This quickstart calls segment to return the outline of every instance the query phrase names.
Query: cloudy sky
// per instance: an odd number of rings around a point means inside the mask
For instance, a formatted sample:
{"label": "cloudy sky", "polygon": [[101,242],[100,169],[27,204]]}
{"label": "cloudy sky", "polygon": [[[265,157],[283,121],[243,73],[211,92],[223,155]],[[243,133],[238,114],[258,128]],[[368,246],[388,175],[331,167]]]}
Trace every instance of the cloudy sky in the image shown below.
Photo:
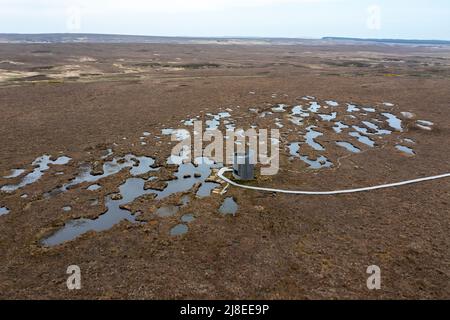
{"label": "cloudy sky", "polygon": [[244,36],[267,37],[299,37],[316,38],[324,36],[368,37],[373,38],[440,39],[450,40],[450,0],[276,0],[94,0],[0,0],[0,33],[52,33],[71,32],[175,36]]}

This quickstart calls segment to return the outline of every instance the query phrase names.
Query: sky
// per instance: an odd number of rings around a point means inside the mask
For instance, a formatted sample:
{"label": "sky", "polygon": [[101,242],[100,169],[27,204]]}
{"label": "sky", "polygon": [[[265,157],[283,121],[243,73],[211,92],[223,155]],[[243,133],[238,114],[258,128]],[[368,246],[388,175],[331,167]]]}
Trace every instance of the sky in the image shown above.
{"label": "sky", "polygon": [[0,0],[0,33],[93,33],[171,36],[226,37],[272,37],[317,38],[328,36],[371,38],[432,39],[450,40],[450,0],[444,0],[303,0],[113,0]]}

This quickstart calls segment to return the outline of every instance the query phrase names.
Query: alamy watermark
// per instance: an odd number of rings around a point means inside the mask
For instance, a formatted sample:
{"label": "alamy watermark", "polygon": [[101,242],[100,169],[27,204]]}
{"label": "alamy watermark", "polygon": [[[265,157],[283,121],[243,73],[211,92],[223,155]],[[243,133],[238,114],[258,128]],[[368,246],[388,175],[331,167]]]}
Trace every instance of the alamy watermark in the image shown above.
{"label": "alamy watermark", "polygon": [[79,266],[77,265],[71,265],[67,268],[66,273],[70,275],[67,279],[66,282],[67,288],[70,290],[80,290],[81,288],[81,270]]}
{"label": "alamy watermark", "polygon": [[366,283],[369,290],[380,290],[381,288],[381,270],[379,266],[375,265],[370,265],[372,266],[367,267],[366,273],[371,275],[368,278]]}
{"label": "alamy watermark", "polygon": [[80,7],[75,6],[71,6],[66,9],[66,27],[69,32],[76,32],[80,30],[81,30],[81,11]]}
{"label": "alamy watermark", "polygon": [[[81,290],[81,268],[77,265],[71,265],[67,267],[66,272],[69,276],[66,281],[67,288],[70,290]],[[366,273],[370,275],[367,279],[366,284],[369,290],[381,290],[381,270],[379,266],[375,265],[367,266]]]}
{"label": "alamy watermark", "polygon": [[372,5],[367,8],[368,17],[367,18],[366,24],[368,29],[373,30],[381,30],[381,7],[378,5]]}

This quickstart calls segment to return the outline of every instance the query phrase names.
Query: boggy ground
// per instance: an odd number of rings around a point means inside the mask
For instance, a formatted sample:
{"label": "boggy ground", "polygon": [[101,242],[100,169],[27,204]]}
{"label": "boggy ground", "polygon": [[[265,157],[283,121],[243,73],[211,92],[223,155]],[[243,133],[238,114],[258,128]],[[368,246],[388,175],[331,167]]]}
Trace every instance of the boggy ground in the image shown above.
{"label": "boggy ground", "polygon": [[[272,120],[277,116],[284,125],[280,143],[282,156],[280,173],[272,177],[259,177],[255,184],[290,189],[327,190],[372,185],[449,172],[450,136],[449,99],[450,51],[447,47],[364,46],[330,44],[285,46],[243,45],[94,44],[14,45],[2,44],[0,48],[0,177],[8,176],[14,168],[27,169],[20,177],[0,180],[0,186],[21,182],[22,177],[33,170],[32,162],[41,155],[67,156],[73,159],[66,165],[51,165],[39,180],[12,193],[0,192],[0,205],[10,211],[0,217],[0,297],[4,299],[31,298],[90,298],[99,299],[146,298],[315,299],[450,298],[449,179],[392,189],[340,196],[296,196],[248,191],[231,187],[222,195],[215,193],[200,199],[195,196],[196,187],[158,202],[148,194],[125,206],[139,218],[139,224],[123,221],[107,231],[86,233],[75,239],[53,247],[46,247],[40,242],[73,218],[95,219],[105,211],[105,196],[115,193],[131,174],[127,169],[99,181],[101,190],[87,191],[88,182],[60,194],[44,195],[76,177],[82,165],[88,163],[96,170],[107,160],[128,154],[153,157],[160,170],[145,175],[158,177],[150,187],[162,189],[171,180],[176,169],[165,162],[173,143],[168,145],[169,137],[161,135],[161,129],[184,127],[181,121],[197,116],[207,121],[209,112],[215,114],[228,108],[236,124],[246,127],[257,122],[259,127],[275,127]],[[288,114],[273,114],[270,122],[259,116],[275,104],[306,105],[306,95],[315,97],[323,107],[326,100],[376,107],[378,112],[389,112],[398,116],[403,111],[414,113],[414,119],[403,119],[404,131],[383,136],[374,149],[346,138],[364,152],[352,154],[334,144],[337,138],[330,125],[314,116],[299,127],[289,123]],[[330,169],[311,170],[300,160],[289,155],[288,143],[303,141],[296,131],[304,133],[307,125],[316,125],[323,136],[315,139],[326,148],[325,155],[334,163]],[[82,290],[69,291],[66,286],[66,267],[79,264],[82,272]],[[368,265],[379,265],[382,272],[382,290],[369,291],[366,286]],[[187,212],[196,216],[185,235],[171,236],[170,231]],[[169,218],[157,216],[154,212],[162,205],[179,205],[186,194],[190,202]],[[219,214],[219,208],[225,197],[234,197],[239,207],[235,216]],[[414,157],[394,149],[403,138],[413,139]],[[433,122],[432,130],[424,130],[417,126],[417,118]],[[306,146],[305,154],[318,156]],[[339,118],[354,124],[358,119]],[[111,147],[113,154],[104,159]],[[381,128],[394,130],[384,123]],[[61,210],[70,205],[71,211]]]}

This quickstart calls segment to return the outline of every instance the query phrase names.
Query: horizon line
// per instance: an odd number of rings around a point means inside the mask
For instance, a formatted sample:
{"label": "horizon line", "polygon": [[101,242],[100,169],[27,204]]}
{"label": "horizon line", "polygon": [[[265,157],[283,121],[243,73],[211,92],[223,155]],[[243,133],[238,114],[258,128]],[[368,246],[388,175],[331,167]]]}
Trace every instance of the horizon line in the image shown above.
{"label": "horizon line", "polygon": [[373,38],[345,36],[328,36],[316,37],[300,36],[296,37],[282,36],[235,36],[229,35],[223,36],[198,36],[188,35],[190,36],[182,35],[150,35],[146,34],[106,33],[84,32],[35,32],[27,33],[17,32],[19,33],[11,32],[4,33],[0,32],[0,35],[20,35],[24,36],[28,35],[32,36],[47,35],[63,35],[70,36],[83,35],[87,36],[91,35],[102,36],[115,36],[132,37],[167,38],[205,39],[280,39],[303,40],[327,40],[372,41],[431,41],[450,42],[450,39],[426,38]]}

